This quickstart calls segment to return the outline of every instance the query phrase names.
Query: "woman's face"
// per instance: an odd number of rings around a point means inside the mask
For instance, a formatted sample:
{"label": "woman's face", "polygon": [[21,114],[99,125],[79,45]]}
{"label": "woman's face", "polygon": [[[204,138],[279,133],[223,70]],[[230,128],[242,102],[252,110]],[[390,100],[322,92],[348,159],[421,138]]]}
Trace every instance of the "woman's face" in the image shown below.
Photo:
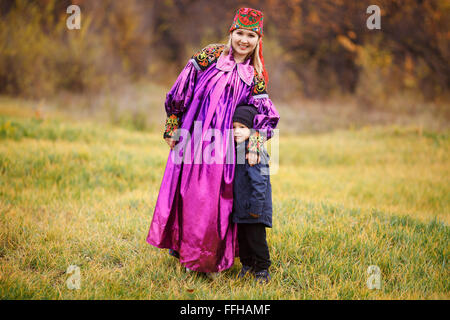
{"label": "woman's face", "polygon": [[248,54],[252,53],[258,43],[259,37],[257,33],[253,31],[244,29],[235,29],[231,35],[231,41],[234,53],[240,58],[245,58]]}

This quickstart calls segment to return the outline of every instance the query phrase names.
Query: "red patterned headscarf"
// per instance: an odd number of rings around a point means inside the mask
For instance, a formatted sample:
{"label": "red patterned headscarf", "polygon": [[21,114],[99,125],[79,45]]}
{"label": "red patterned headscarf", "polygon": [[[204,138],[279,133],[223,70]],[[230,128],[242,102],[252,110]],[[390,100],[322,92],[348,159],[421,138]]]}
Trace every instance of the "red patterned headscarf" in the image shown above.
{"label": "red patterned headscarf", "polygon": [[245,29],[250,30],[256,32],[260,36],[259,45],[259,56],[262,63],[263,71],[263,76],[267,84],[268,80],[268,75],[266,71],[264,61],[262,49],[263,25],[263,13],[258,10],[250,8],[240,8],[237,12],[235,16],[232,24],[229,30],[230,33],[237,29]]}

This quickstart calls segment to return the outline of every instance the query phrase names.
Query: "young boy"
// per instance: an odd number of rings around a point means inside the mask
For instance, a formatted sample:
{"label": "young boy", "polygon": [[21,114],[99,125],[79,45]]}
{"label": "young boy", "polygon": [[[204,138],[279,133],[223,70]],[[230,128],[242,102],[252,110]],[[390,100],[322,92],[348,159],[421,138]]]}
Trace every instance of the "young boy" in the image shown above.
{"label": "young boy", "polygon": [[271,187],[268,162],[270,157],[264,147],[260,153],[260,162],[252,166],[248,165],[248,147],[254,116],[258,113],[256,107],[244,105],[236,108],[233,119],[234,138],[236,142],[236,160],[233,190],[233,222],[238,224],[238,235],[239,257],[243,266],[237,278],[243,278],[248,272],[254,275],[258,283],[268,283],[270,279],[270,275],[268,269],[271,264],[268,246],[266,239],[266,227],[272,227],[272,206]]}

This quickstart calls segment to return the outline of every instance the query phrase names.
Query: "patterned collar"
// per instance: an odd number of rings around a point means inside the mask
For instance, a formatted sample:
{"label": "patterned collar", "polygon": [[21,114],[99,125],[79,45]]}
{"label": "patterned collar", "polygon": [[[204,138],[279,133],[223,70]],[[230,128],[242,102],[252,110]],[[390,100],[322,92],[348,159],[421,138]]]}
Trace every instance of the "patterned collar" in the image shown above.
{"label": "patterned collar", "polygon": [[236,63],[234,59],[232,46],[230,49],[230,53],[226,56],[222,53],[218,59],[216,66],[217,69],[228,72],[233,70],[236,64],[237,66],[238,73],[240,77],[247,85],[251,86],[253,82],[254,76],[254,69],[250,62],[251,62],[251,58],[249,56],[243,63]]}

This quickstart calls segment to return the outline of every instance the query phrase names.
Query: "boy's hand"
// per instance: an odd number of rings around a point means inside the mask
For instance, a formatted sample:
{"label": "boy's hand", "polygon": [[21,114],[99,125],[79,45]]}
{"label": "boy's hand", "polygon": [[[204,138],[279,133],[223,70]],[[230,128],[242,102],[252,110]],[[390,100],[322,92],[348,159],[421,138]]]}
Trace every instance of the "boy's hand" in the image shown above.
{"label": "boy's hand", "polygon": [[260,163],[260,157],[259,153],[258,155],[254,153],[247,153],[246,155],[246,159],[248,159],[249,165],[252,166],[256,164],[256,163]]}

